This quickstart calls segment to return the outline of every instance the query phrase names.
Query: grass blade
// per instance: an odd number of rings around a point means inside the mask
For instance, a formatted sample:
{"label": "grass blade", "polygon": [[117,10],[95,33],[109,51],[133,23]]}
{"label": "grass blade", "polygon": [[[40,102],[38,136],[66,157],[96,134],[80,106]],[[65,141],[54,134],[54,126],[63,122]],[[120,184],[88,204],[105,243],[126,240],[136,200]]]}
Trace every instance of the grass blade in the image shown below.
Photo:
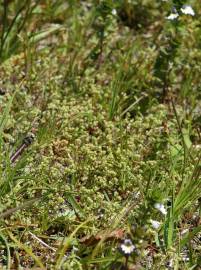
{"label": "grass blade", "polygon": [[46,270],[46,268],[38,257],[34,254],[30,248],[23,244],[15,238],[15,237],[11,232],[7,230],[8,231],[6,231],[8,235],[11,239],[11,240],[17,244],[19,248],[23,249],[26,253],[34,259],[35,263],[39,266],[41,270]]}

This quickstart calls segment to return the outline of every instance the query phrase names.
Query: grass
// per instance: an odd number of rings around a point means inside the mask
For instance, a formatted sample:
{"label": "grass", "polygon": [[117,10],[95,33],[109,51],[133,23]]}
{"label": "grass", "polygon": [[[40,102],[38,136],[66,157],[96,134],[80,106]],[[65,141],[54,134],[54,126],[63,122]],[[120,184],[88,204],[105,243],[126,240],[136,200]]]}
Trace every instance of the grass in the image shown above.
{"label": "grass", "polygon": [[[201,210],[200,193],[201,184],[200,167],[200,64],[201,56],[200,51],[199,4],[195,1],[170,1],[166,2],[144,1],[48,1],[13,1],[4,1],[0,9],[1,14],[0,43],[1,75],[0,90],[0,266],[4,269],[123,269],[201,269],[200,246],[200,214]],[[32,135],[35,139],[12,163],[11,156],[19,149],[25,137]],[[196,16],[180,13],[183,4],[191,4]],[[179,12],[178,20],[172,21],[167,19],[174,4]]]}

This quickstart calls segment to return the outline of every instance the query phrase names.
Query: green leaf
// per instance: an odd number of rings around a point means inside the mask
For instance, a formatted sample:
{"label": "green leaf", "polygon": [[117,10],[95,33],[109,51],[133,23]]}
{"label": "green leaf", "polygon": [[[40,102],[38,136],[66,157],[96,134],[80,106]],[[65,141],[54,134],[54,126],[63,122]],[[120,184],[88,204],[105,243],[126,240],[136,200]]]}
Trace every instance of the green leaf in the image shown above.
{"label": "green leaf", "polygon": [[191,147],[192,143],[190,139],[189,132],[187,129],[182,129],[183,136],[185,144],[188,149]]}
{"label": "green leaf", "polygon": [[84,215],[84,213],[81,207],[74,197],[74,196],[70,194],[66,195],[68,196],[68,201],[71,205],[75,212],[81,217],[85,216]]}
{"label": "green leaf", "polygon": [[29,40],[31,44],[36,43],[46,38],[50,35],[55,34],[57,32],[65,29],[62,25],[56,24],[52,24],[47,28],[49,29],[42,30],[39,32],[38,32],[32,36],[31,36]]}

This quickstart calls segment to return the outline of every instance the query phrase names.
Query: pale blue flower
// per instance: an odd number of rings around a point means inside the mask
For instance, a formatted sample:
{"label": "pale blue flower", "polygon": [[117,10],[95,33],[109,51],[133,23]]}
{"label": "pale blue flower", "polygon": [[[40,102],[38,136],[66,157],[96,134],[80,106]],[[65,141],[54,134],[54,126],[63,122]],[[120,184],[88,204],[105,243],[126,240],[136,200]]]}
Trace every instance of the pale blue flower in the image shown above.
{"label": "pale blue flower", "polygon": [[160,227],[161,223],[155,220],[150,220],[150,222],[151,224],[154,229],[158,229]]}
{"label": "pale blue flower", "polygon": [[129,239],[125,239],[124,241],[120,246],[120,248],[124,255],[128,255],[127,256],[131,254],[136,248],[133,244],[131,240]]}
{"label": "pale blue flower", "polygon": [[156,203],[155,202],[154,207],[158,210],[164,215],[168,214],[167,213],[167,210],[166,210],[164,205],[161,203]]}

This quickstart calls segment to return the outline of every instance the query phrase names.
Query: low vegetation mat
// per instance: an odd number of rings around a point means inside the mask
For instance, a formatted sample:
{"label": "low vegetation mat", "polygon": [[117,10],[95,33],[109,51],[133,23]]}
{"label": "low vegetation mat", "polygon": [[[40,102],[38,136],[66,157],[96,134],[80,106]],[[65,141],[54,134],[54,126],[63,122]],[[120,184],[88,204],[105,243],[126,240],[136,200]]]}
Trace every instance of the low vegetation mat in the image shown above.
{"label": "low vegetation mat", "polygon": [[201,215],[200,138],[201,86],[200,73],[200,4],[195,1],[157,1],[78,1],[31,1],[4,1],[1,8],[0,87],[0,268],[5,269],[103,269],[107,270],[162,269],[201,269]]}

